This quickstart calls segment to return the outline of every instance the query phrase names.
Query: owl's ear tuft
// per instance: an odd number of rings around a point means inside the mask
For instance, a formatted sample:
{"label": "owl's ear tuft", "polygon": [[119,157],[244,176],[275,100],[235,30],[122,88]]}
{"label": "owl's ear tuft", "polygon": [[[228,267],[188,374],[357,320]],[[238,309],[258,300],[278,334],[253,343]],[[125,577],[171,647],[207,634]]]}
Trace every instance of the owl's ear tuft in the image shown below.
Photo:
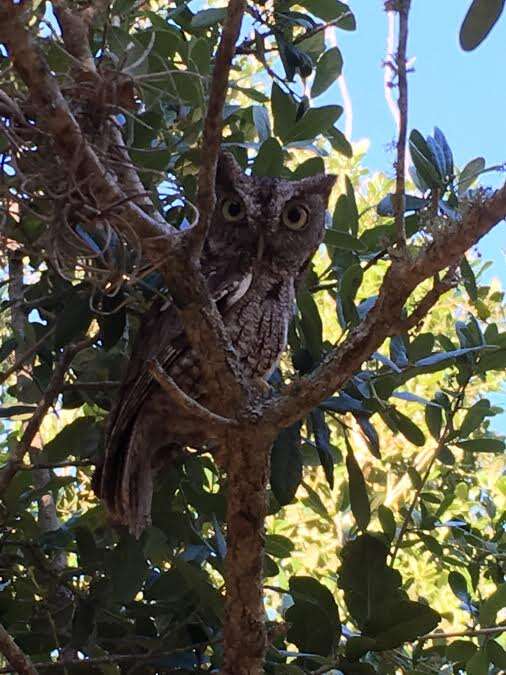
{"label": "owl's ear tuft", "polygon": [[235,184],[239,176],[243,174],[242,168],[241,167],[231,152],[221,151],[220,152],[217,165],[216,184],[226,189],[231,189]]}
{"label": "owl's ear tuft", "polygon": [[332,189],[337,179],[337,175],[327,174],[318,174],[302,179],[300,182],[301,187],[306,191],[315,194],[320,194],[326,202],[330,195]]}

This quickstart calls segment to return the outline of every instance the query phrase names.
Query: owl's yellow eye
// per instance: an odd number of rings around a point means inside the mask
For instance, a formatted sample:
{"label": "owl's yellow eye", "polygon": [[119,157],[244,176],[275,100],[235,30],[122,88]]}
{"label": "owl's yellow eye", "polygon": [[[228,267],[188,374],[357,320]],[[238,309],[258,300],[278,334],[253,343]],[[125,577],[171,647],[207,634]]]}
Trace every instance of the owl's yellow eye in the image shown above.
{"label": "owl's yellow eye", "polygon": [[292,230],[302,230],[307,225],[309,218],[309,213],[306,207],[298,203],[293,202],[284,207],[282,214],[282,221],[285,226]]}
{"label": "owl's yellow eye", "polygon": [[243,202],[238,198],[228,198],[223,201],[222,206],[222,213],[225,219],[231,222],[235,222],[241,220],[245,215],[245,208]]}

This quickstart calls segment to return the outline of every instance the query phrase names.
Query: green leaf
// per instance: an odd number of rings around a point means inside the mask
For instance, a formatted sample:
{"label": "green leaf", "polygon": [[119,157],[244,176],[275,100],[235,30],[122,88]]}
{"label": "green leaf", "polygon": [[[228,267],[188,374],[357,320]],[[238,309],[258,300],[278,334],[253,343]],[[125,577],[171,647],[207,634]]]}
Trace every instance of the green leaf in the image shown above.
{"label": "green leaf", "polygon": [[328,522],[332,522],[332,519],[325,506],[321,499],[316,491],[311,488],[308,484],[304,483],[304,488],[308,494],[307,498],[301,499],[304,505],[312,510],[322,518],[328,521]]}
{"label": "green leaf", "polygon": [[313,433],[317,450],[321,465],[324,470],[325,476],[331,490],[334,485],[334,455],[330,443],[330,432],[325,420],[325,415],[321,409],[317,408],[312,411],[310,416]]}
{"label": "green leaf", "polygon": [[338,105],[330,105],[317,108],[311,108],[304,113],[283,139],[286,143],[290,143],[304,140],[313,139],[319,135],[325,133],[327,129],[333,125],[341,115],[343,111],[342,107]]}
{"label": "green leaf", "polygon": [[429,430],[432,436],[435,440],[439,440],[441,433],[443,419],[441,407],[437,406],[426,406],[425,411],[425,421]]}
{"label": "green leaf", "polygon": [[206,9],[200,11],[193,16],[191,20],[191,28],[207,28],[221,22],[225,19],[227,12],[226,8],[212,8]]}
{"label": "green leaf", "polygon": [[454,571],[451,571],[448,576],[448,582],[452,591],[456,597],[464,603],[468,603],[470,599],[469,590],[468,592],[467,582],[464,576],[458,572]]}
{"label": "green leaf", "polygon": [[351,217],[351,221],[349,225],[350,230],[353,235],[357,236],[358,232],[359,222],[359,217],[358,210],[355,197],[353,185],[349,177],[345,175],[345,184],[346,194],[348,202],[349,208],[349,212]]}
{"label": "green leaf", "polygon": [[429,148],[425,139],[419,131],[414,128],[409,137],[409,149],[413,163],[418,173],[429,187],[435,187],[439,188],[443,187],[442,180],[437,168],[434,164],[433,156]]}
{"label": "green leaf", "polygon": [[294,603],[285,613],[285,619],[290,625],[287,636],[288,641],[293,642],[301,651],[327,656],[331,654],[338,643],[341,632],[341,626],[337,604],[329,590],[315,579],[308,577],[290,577],[289,586]]}
{"label": "green leaf", "polygon": [[273,118],[275,135],[285,141],[288,132],[291,130],[295,123],[297,111],[297,105],[290,95],[286,93],[277,84],[273,82],[271,94],[271,109]]}
{"label": "green leaf", "polygon": [[486,644],[486,649],[488,656],[490,660],[495,666],[503,671],[506,669],[506,652],[502,646],[498,642],[494,640],[489,640]]}
{"label": "green leaf", "polygon": [[102,431],[95,418],[90,416],[85,416],[76,419],[61,430],[50,442],[45,445],[45,450],[50,462],[61,462],[70,455],[80,458],[85,458],[95,454],[100,447],[102,436]]}
{"label": "green leaf", "polygon": [[376,650],[381,651],[388,649],[393,649],[401,645],[405,642],[409,642],[424,634],[431,632],[437,626],[441,619],[440,614],[425,604],[409,600],[401,600],[397,602],[387,602],[384,607],[381,618],[377,618],[367,626],[367,633],[372,634],[376,639]]}
{"label": "green leaf", "polygon": [[[385,217],[390,216],[394,216],[395,212],[393,199],[394,195],[390,193],[382,199],[376,208],[378,215]],[[428,200],[412,195],[405,195],[404,206],[404,212],[417,211],[422,209],[428,205]]]}
{"label": "green leaf", "polygon": [[488,675],[489,669],[489,660],[488,656],[484,650],[480,649],[467,661],[466,665],[465,670],[468,675]]}
{"label": "green leaf", "polygon": [[461,27],[459,37],[461,47],[466,51],[470,51],[476,48],[487,36],[501,15],[505,4],[505,0],[473,0]]}
{"label": "green leaf", "polygon": [[262,143],[252,168],[253,175],[260,176],[279,176],[283,168],[283,151],[281,146],[276,138],[269,138]]}
{"label": "green leaf", "polygon": [[355,237],[345,232],[334,229],[327,229],[325,233],[325,238],[324,243],[329,247],[361,252],[365,252],[366,248],[362,242]]}
{"label": "green leaf", "polygon": [[269,116],[266,108],[262,105],[256,105],[252,107],[253,121],[258,134],[259,139],[262,143],[268,139],[269,139],[271,135],[270,122]]}
{"label": "green leaf", "polygon": [[81,293],[74,293],[69,295],[64,304],[63,310],[57,314],[55,329],[54,342],[56,348],[67,346],[72,340],[85,333],[91,323],[92,315],[89,304],[89,298]]}
{"label": "green leaf", "polygon": [[80,648],[86,645],[90,636],[94,630],[95,624],[95,615],[96,609],[94,603],[88,599],[79,599],[76,606],[72,620],[72,630],[71,645],[75,648]]}
{"label": "green leaf", "polygon": [[391,509],[381,504],[378,508],[378,516],[383,531],[386,535],[390,541],[393,541],[396,533],[396,524],[394,515]]}
{"label": "green leaf", "polygon": [[322,54],[316,65],[316,72],[314,81],[311,90],[311,97],[314,98],[320,95],[328,89],[337,79],[340,75],[342,70],[343,62],[342,56],[340,51],[337,47],[333,47]]}
{"label": "green leaf", "polygon": [[458,184],[458,194],[462,195],[471,187],[485,167],[486,163],[484,157],[477,157],[466,164],[459,175]]}
{"label": "green leaf", "polygon": [[204,38],[200,38],[191,46],[190,57],[199,73],[203,75],[208,75],[211,69],[212,57],[209,41]]}
{"label": "green leaf", "polygon": [[305,286],[301,286],[297,295],[297,303],[301,316],[301,324],[306,346],[312,357],[315,362],[319,361],[321,355],[322,345],[322,323],[318,308],[313,296]]}
{"label": "green leaf", "polygon": [[354,264],[348,268],[341,279],[340,290],[340,295],[345,309],[349,312],[353,304],[355,297],[362,282],[363,276],[363,271],[360,264]]}
{"label": "green leaf", "polygon": [[[173,149],[165,148],[155,148],[147,150],[132,150],[131,155],[134,162],[141,170],[145,169],[157,171],[166,171],[171,159],[173,155]],[[194,90],[191,87],[191,82],[186,95],[181,99],[190,102],[194,94]],[[189,83],[190,81],[189,77],[179,79],[180,84],[185,78]]]}
{"label": "green leaf", "polygon": [[123,537],[117,546],[110,554],[107,561],[108,573],[112,581],[113,595],[114,599],[118,601],[132,601],[139,590],[147,574],[148,569],[140,543],[130,535]]}
{"label": "green leaf", "polygon": [[470,641],[460,640],[456,640],[446,647],[446,657],[449,661],[456,662],[463,662],[467,661],[476,653],[477,649],[476,645]]}
{"label": "green leaf", "polygon": [[363,534],[356,539],[346,543],[341,552],[342,563],[339,575],[339,586],[344,592],[344,597],[347,608],[359,627],[363,629],[378,612],[382,612],[385,605],[385,597],[392,601],[403,598],[405,594],[401,591],[402,579],[398,571],[389,567],[386,563],[388,549],[381,537],[369,534]]}
{"label": "green leaf", "polygon": [[366,415],[356,414],[355,418],[364,434],[369,449],[372,455],[378,459],[381,459],[381,453],[380,442],[378,433],[368,417]]}
{"label": "green leaf", "polygon": [[465,450],[473,452],[504,453],[505,448],[505,444],[502,440],[494,438],[481,438],[462,441],[456,443],[457,446]]}
{"label": "green leaf", "polygon": [[298,487],[302,479],[302,459],[300,447],[300,424],[298,423],[288,428],[282,429],[273,445],[271,457],[271,471],[270,482],[274,495],[281,506],[291,503],[294,498]]}
{"label": "green leaf", "polygon": [[481,399],[474,404],[467,412],[459,430],[460,437],[464,438],[470,435],[473,431],[479,427],[490,411],[490,402],[486,399]]}
{"label": "green leaf", "polygon": [[348,475],[350,502],[352,512],[358,526],[362,531],[366,530],[369,524],[371,516],[370,506],[367,491],[365,480],[361,469],[353,454],[351,447],[348,447],[346,459],[346,466]]}
{"label": "green leaf", "polygon": [[9,418],[21,415],[30,414],[36,411],[36,405],[13,405],[11,406],[4,406],[0,407],[0,418]]}
{"label": "green leaf", "polygon": [[425,444],[425,436],[419,427],[408,417],[399,411],[395,411],[394,416],[400,433],[409,441],[415,445],[421,447]]}
{"label": "green leaf", "polygon": [[332,127],[328,129],[326,134],[328,138],[333,149],[348,158],[353,158],[353,150],[352,146],[342,131],[341,131],[335,127]]}
{"label": "green leaf", "polygon": [[480,619],[480,623],[483,628],[494,624],[498,612],[506,606],[506,583],[502,583],[497,588],[488,598],[480,603],[480,611],[479,615]]}
{"label": "green leaf", "polygon": [[460,263],[460,272],[461,272],[466,290],[471,301],[474,302],[478,299],[478,292],[476,280],[474,273],[466,257],[467,256],[463,256]]}
{"label": "green leaf", "polygon": [[323,161],[321,157],[312,157],[307,160],[298,166],[294,172],[292,176],[293,180],[300,180],[306,177],[317,175],[325,172],[325,166]]}
{"label": "green leaf", "polygon": [[446,138],[441,130],[437,126],[434,129],[434,135],[435,139],[439,146],[442,150],[444,158],[444,175],[449,177],[453,176],[454,168],[453,154],[449,145]]}
{"label": "green leaf", "polygon": [[355,30],[356,25],[354,17],[349,8],[345,3],[338,0],[302,0],[299,4],[305,8],[314,15],[326,21],[334,21],[340,17],[343,17],[338,23],[339,27],[346,30]]}
{"label": "green leaf", "polygon": [[481,346],[471,347],[443,352],[435,353],[430,356],[417,360],[414,365],[417,367],[426,367],[443,364],[444,362],[449,361],[474,352],[480,351],[487,348],[487,345],[479,345]]}
{"label": "green leaf", "polygon": [[273,557],[282,558],[289,558],[293,552],[295,548],[294,544],[290,538],[276,534],[266,535],[265,544],[266,552]]}

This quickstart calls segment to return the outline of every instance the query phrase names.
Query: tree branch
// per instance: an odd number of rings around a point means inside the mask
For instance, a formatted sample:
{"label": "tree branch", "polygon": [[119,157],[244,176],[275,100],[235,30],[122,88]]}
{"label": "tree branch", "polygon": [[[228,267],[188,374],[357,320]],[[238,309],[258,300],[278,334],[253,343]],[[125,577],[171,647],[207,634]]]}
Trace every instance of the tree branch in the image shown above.
{"label": "tree branch", "polygon": [[215,183],[218,153],[220,148],[223,120],[223,109],[228,88],[230,69],[241,27],[243,17],[247,4],[245,0],[230,0],[220,42],[216,54],[211,83],[208,105],[205,119],[201,149],[197,196],[196,202],[199,213],[199,220],[191,232],[192,250],[194,256],[199,259],[215,206]]}
{"label": "tree branch", "polygon": [[[404,212],[405,208],[405,181],[406,147],[408,112],[407,55],[408,20],[410,5],[410,0],[397,0],[396,6],[399,16],[399,30],[398,45],[396,57],[396,66],[399,94],[398,99],[399,125],[397,145],[397,156],[395,165],[396,179],[396,189],[393,199],[393,203],[398,247],[401,254],[406,254],[406,236]],[[387,6],[391,5],[388,1]]]}
{"label": "tree branch", "polygon": [[416,326],[427,316],[429,312],[437,303],[443,294],[454,288],[457,284],[456,271],[457,268],[454,264],[440,280],[437,274],[434,278],[433,287],[429,290],[409,316],[398,323],[398,332],[406,332],[410,329]]}
{"label": "tree branch", "polygon": [[475,629],[460,631],[456,631],[444,633],[435,632],[424,635],[418,638],[418,641],[437,640],[443,640],[458,637],[475,637],[500,634],[506,632],[506,625],[501,626],[496,626],[479,629]]}
{"label": "tree branch", "polygon": [[30,419],[20,440],[10,454],[9,458],[0,471],[0,495],[3,494],[16,474],[38,431],[49,409],[53,404],[61,391],[66,372],[76,354],[91,345],[97,337],[91,337],[69,346],[64,350],[54,370],[50,381],[36,410]]}
{"label": "tree branch", "polygon": [[[455,266],[465,252],[477,243],[481,238],[506,217],[506,184],[487,198],[480,194],[459,221],[448,222],[446,228],[435,234],[432,242],[413,260],[398,259],[393,262],[385,275],[376,303],[361,323],[350,331],[346,340],[331,351],[320,365],[312,373],[292,383],[278,396],[265,406],[265,420],[277,425],[288,426],[307,414],[322,400],[330,396],[342,386],[381,345],[385,339],[396,332],[402,309],[414,289],[427,279],[432,277],[446,268]],[[429,298],[422,301],[422,308],[415,310],[414,321],[419,322],[423,310],[432,307],[433,295],[429,294]]]}
{"label": "tree branch", "polygon": [[[242,382],[235,353],[230,343],[220,314],[210,296],[205,279],[200,271],[198,260],[192,255],[188,260],[188,244],[200,247],[199,239],[206,234],[202,226],[192,235],[190,230],[180,234],[161,218],[148,214],[125,194],[113,173],[105,168],[84,135],[34,39],[24,24],[23,12],[17,4],[4,0],[0,5],[0,40],[4,42],[16,69],[28,88],[41,126],[52,138],[56,152],[80,188],[94,206],[97,217],[106,212],[115,226],[131,239],[133,229],[141,245],[143,254],[154,264],[164,263],[161,269],[173,296],[191,345],[197,355],[201,355],[203,377],[213,398],[223,405],[224,410],[242,398],[247,389]],[[219,144],[221,111],[230,65],[232,39],[240,25],[242,3],[237,1],[229,4],[231,18],[225,22],[224,43],[215,78],[218,94],[211,92],[210,99],[213,103],[208,115],[208,140],[214,144],[209,156],[214,155]],[[205,207],[210,178],[204,176],[204,196],[200,206]],[[205,145],[202,153],[209,167],[209,159]]]}
{"label": "tree branch", "polygon": [[231,427],[237,427],[238,423],[233,419],[223,417],[212,412],[203,406],[180,389],[174,380],[170,377],[155,359],[148,366],[150,372],[180,411],[197,422],[202,422],[210,432],[216,431],[223,434],[224,430]]}
{"label": "tree branch", "polygon": [[[23,8],[11,2],[4,0],[0,5],[0,40],[5,44],[16,69],[28,88],[42,128],[51,135],[57,153],[82,189],[86,191],[98,210],[107,210],[111,204],[122,203],[114,210],[115,224],[128,235],[132,226],[143,241],[146,255],[157,261],[166,254],[169,240],[167,236],[173,231],[168,224],[152,217],[131,201],[122,201],[126,196],[113,175],[107,171],[84,135],[35,41],[25,25]],[[156,246],[152,240],[157,237]]]}
{"label": "tree branch", "polygon": [[0,625],[0,651],[12,667],[13,670],[7,669],[0,670],[0,672],[12,672],[17,673],[20,675],[37,675],[38,672],[27,655],[21,650],[1,623]]}

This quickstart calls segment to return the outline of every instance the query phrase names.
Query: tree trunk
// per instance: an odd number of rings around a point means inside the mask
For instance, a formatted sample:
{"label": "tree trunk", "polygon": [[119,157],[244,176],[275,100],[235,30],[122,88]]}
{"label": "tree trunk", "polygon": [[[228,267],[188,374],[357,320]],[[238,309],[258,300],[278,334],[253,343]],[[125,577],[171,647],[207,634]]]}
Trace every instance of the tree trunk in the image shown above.
{"label": "tree trunk", "polygon": [[259,437],[250,431],[248,435],[237,437],[229,442],[228,471],[226,584],[227,590],[225,609],[224,644],[224,658],[223,675],[260,675],[263,671],[266,643],[265,612],[263,602],[262,576],[264,552],[264,523],[267,505],[266,492],[269,473],[271,438]]}

